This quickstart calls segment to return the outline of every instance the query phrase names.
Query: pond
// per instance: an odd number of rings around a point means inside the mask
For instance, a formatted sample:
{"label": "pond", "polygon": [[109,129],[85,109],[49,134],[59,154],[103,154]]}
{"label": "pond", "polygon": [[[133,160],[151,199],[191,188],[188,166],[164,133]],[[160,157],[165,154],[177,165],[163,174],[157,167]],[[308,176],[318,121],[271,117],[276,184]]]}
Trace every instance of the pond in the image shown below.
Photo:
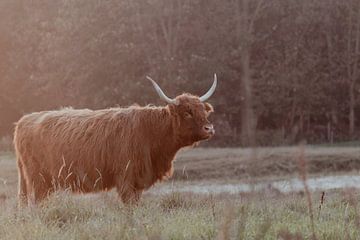
{"label": "pond", "polygon": [[[284,193],[304,191],[304,184],[299,178],[293,178],[287,180],[275,181],[259,182],[254,184],[244,183],[229,183],[197,182],[175,182],[164,184],[159,184],[148,192],[159,194],[165,194],[173,192],[187,192],[205,194],[213,194],[228,193],[232,194],[256,191],[272,190]],[[354,175],[346,175],[344,176],[331,176],[311,178],[307,179],[307,186],[311,191],[339,189],[344,188],[360,188],[360,176]]]}

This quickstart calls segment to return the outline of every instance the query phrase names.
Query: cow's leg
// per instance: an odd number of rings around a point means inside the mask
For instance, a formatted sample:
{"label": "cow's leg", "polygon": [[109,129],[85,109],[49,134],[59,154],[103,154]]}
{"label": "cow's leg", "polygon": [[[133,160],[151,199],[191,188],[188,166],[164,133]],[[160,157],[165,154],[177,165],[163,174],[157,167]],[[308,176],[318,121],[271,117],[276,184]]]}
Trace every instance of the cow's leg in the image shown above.
{"label": "cow's leg", "polygon": [[23,165],[19,157],[18,162],[17,160],[18,170],[18,195],[19,207],[22,207],[26,205],[27,201],[27,190],[26,186],[25,173],[23,167]]}
{"label": "cow's leg", "polygon": [[131,185],[127,184],[125,184],[119,187],[118,185],[117,190],[118,194],[124,204],[136,205],[140,199],[140,198],[142,194],[142,190],[138,190]]}
{"label": "cow's leg", "polygon": [[134,205],[138,204],[138,203],[140,199],[142,194],[142,190],[134,190],[129,194],[131,195],[124,195],[122,198],[123,201],[128,204],[136,204]]}
{"label": "cow's leg", "polygon": [[26,179],[27,198],[27,203],[29,207],[35,206],[35,197],[34,188],[32,182],[33,182],[31,177],[29,175]]}
{"label": "cow's leg", "polygon": [[121,199],[125,204],[130,205],[137,205],[139,201],[142,194],[142,191],[140,190],[131,190],[133,191],[124,192],[120,195]]}
{"label": "cow's leg", "polygon": [[38,172],[29,172],[29,174],[26,182],[27,194],[28,206],[33,206],[39,203],[40,202],[49,195],[49,193],[53,192],[54,188],[53,187],[50,178],[46,177],[46,175]]}
{"label": "cow's leg", "polygon": [[52,183],[51,178],[50,176],[44,173],[40,173],[42,174],[38,174],[38,176],[35,182],[34,187],[35,199],[35,203],[39,203],[40,202],[44,199],[49,196],[50,193],[54,192],[54,187]]}

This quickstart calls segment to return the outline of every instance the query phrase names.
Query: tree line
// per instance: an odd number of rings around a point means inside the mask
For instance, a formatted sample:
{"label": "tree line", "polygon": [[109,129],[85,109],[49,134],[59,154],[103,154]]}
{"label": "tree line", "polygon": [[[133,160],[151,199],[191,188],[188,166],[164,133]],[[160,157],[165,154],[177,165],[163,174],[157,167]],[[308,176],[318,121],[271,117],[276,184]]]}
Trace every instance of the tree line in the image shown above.
{"label": "tree line", "polygon": [[116,106],[128,106],[132,104],[162,104],[145,76],[149,75],[156,80],[168,95],[173,97],[183,92],[188,92],[201,95],[210,87],[214,72],[219,76],[218,89],[210,101],[214,105],[215,113],[212,117],[217,131],[216,137],[207,144],[227,146],[270,145],[291,144],[304,140],[310,143],[322,143],[355,140],[360,136],[359,125],[360,114],[359,103],[360,0],[223,0],[111,0],[105,1],[91,0],[28,1],[24,0],[0,1],[0,53],[0,135],[10,135],[13,130],[13,123],[25,113],[68,106],[97,109]]}

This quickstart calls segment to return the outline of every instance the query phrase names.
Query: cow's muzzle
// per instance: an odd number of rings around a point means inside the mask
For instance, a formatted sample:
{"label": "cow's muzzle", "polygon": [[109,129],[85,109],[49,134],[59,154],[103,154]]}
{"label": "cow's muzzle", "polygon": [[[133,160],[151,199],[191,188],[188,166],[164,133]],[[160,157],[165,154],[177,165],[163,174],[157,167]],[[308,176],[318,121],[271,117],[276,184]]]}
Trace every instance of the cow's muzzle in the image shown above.
{"label": "cow's muzzle", "polygon": [[215,134],[215,130],[213,125],[212,124],[208,124],[204,126],[203,129],[205,133],[206,131],[206,134],[210,137],[214,135]]}

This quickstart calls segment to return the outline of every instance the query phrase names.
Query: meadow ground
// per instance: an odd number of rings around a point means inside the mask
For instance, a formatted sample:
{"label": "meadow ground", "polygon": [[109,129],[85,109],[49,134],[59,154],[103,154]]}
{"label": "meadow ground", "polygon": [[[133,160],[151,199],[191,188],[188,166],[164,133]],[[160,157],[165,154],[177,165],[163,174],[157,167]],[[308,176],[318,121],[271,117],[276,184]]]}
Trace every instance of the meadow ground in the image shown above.
{"label": "meadow ground", "polygon": [[[119,202],[114,192],[74,196],[64,192],[55,194],[41,206],[33,208],[18,209],[16,203],[17,171],[13,153],[1,153],[0,158],[0,239],[206,239],[360,239],[360,217],[357,204],[360,199],[359,191],[355,189],[346,189],[326,192],[322,199],[322,192],[310,193],[306,191],[284,194],[270,191],[266,192],[253,192],[238,194],[205,195],[173,192],[169,194],[158,196],[150,192],[146,193],[137,207],[127,207]],[[261,148],[254,152],[250,149],[194,149],[181,152],[175,164],[176,172],[175,181],[187,180],[226,181],[244,181],[250,178],[271,178],[298,175],[298,160],[300,153],[299,148],[293,147],[285,148]],[[312,174],[332,174],[336,172],[347,173],[348,171],[357,172],[360,161],[360,151],[353,147],[330,148],[326,147],[305,147],[305,156],[308,171]]]}

